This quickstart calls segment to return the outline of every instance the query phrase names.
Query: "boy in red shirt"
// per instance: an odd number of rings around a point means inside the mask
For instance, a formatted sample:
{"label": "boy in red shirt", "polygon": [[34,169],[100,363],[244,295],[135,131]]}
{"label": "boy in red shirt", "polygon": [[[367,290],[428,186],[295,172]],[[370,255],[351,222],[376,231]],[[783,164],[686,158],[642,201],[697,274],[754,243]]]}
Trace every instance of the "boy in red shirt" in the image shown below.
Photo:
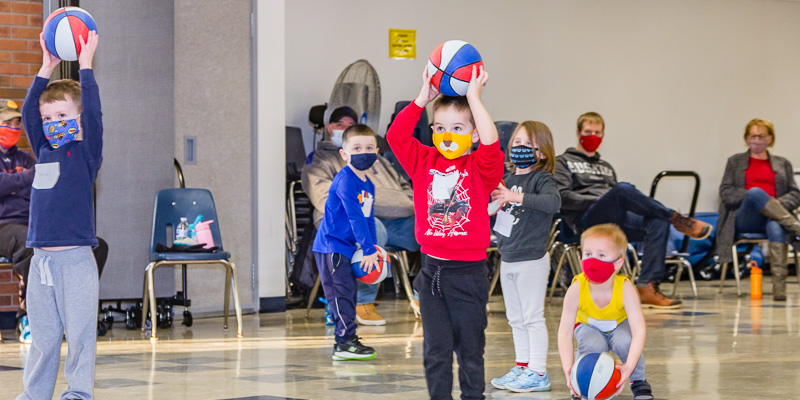
{"label": "boy in red shirt", "polygon": [[[487,210],[491,191],[497,187],[504,173],[503,158],[496,128],[480,97],[489,75],[481,67],[479,72],[474,66],[466,97],[441,97],[433,105],[433,141],[436,147],[424,146],[411,135],[426,105],[440,94],[431,84],[427,69],[423,72],[423,86],[418,98],[398,114],[387,134],[387,140],[400,163],[413,181],[414,203],[416,218],[416,236],[424,256],[422,272],[415,278],[414,287],[419,293],[424,342],[424,367],[429,394],[432,399],[452,399],[452,351],[457,353],[459,368],[459,383],[463,399],[484,399],[484,330],[487,324],[486,309],[489,282],[484,262],[490,241],[489,217]],[[469,150],[479,139],[481,143],[475,153]]]}

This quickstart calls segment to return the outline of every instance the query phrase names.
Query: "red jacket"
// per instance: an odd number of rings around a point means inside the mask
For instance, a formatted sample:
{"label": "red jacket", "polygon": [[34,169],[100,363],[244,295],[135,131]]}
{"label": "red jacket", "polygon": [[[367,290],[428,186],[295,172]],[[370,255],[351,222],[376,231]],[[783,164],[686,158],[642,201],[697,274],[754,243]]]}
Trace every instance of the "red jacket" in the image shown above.
{"label": "red jacket", "polygon": [[488,145],[480,145],[476,151],[453,160],[449,160],[440,154],[436,148],[423,145],[411,135],[424,109],[412,102],[397,115],[388,132],[386,137],[397,159],[413,181],[414,205],[416,217],[415,232],[423,253],[439,258],[464,261],[478,261],[486,258],[486,249],[490,243],[490,228],[487,210],[491,191],[497,187],[504,173],[503,161],[504,157],[498,142]]}

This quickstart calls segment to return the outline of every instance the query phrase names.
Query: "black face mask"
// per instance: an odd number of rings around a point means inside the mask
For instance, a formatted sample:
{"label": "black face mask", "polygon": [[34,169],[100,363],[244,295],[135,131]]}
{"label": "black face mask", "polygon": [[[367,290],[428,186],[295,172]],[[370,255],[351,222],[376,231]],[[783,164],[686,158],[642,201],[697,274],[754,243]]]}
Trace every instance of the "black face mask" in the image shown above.
{"label": "black face mask", "polygon": [[358,170],[363,171],[367,170],[374,164],[377,159],[377,153],[363,153],[361,154],[351,154],[350,159],[350,164]]}
{"label": "black face mask", "polygon": [[531,147],[521,145],[511,147],[509,157],[513,164],[518,168],[524,169],[529,167],[533,165],[537,162],[534,151]]}

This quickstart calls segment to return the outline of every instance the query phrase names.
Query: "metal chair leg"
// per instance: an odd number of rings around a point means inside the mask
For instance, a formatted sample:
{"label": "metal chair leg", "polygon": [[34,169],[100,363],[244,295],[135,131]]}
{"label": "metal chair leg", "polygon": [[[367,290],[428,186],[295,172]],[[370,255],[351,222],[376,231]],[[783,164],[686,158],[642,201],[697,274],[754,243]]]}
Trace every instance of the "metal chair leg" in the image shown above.
{"label": "metal chair leg", "polygon": [[229,309],[231,285],[231,268],[229,264],[224,264],[225,270],[224,300],[223,305],[223,328],[226,332],[228,329],[228,325]]}
{"label": "metal chair leg", "polygon": [[734,254],[733,259],[733,270],[737,288],[737,296],[741,298],[742,295],[739,270],[738,255],[736,252],[736,247],[734,244],[733,249]]}
{"label": "metal chair leg", "polygon": [[407,297],[410,306],[415,315],[415,318],[419,318],[419,314],[417,310],[413,305],[414,299],[413,289],[410,282],[409,277],[409,266],[407,254],[405,251],[398,254],[398,265],[397,278],[400,282]]}
{"label": "metal chair leg", "polygon": [[677,293],[677,288],[680,281],[680,279],[684,269],[684,264],[684,262],[677,263],[677,269],[674,282],[672,294],[673,299],[676,295]]}
{"label": "metal chair leg", "polygon": [[308,299],[308,304],[306,309],[305,318],[309,318],[310,311],[316,298],[319,288],[321,284],[320,276],[318,275],[313,286]]}
{"label": "metal chair leg", "polygon": [[693,293],[693,297],[697,297],[698,295],[695,277],[694,278],[693,268],[691,264],[687,259],[681,258],[682,261],[689,272],[689,276],[692,288]]}
{"label": "metal chair leg", "polygon": [[145,276],[142,301],[142,317],[141,321],[142,331],[145,331],[146,327],[147,314],[149,307],[149,303],[150,275],[151,277],[150,271],[154,268],[155,262],[150,262],[146,268],[145,272]]}
{"label": "metal chair leg", "polygon": [[567,255],[568,245],[563,245],[562,249],[563,249],[558,262],[556,266],[555,273],[551,285],[550,292],[548,297],[547,302],[550,303],[554,294],[555,288],[558,282],[558,278],[563,265],[564,260]]}
{"label": "metal chair leg", "polygon": [[[722,264],[720,281],[719,290],[720,295],[723,291],[724,280],[726,276],[729,263],[728,264],[727,262]],[[734,253],[734,257],[736,256]]]}
{"label": "metal chair leg", "polygon": [[[151,313],[151,340],[157,340],[157,311],[156,298],[154,286],[154,271],[158,264],[156,263],[152,268],[147,271],[147,279],[148,285],[150,306],[151,310],[150,315]],[[146,313],[143,312],[143,318],[146,318]]]}
{"label": "metal chair leg", "polygon": [[[230,285],[233,291],[233,295],[234,305],[236,315],[237,323],[237,337],[239,338],[243,337],[242,328],[242,314],[241,305],[238,293],[237,285],[237,281],[236,268],[234,263],[229,261],[230,269],[231,272]],[[227,311],[227,305],[226,308]]]}

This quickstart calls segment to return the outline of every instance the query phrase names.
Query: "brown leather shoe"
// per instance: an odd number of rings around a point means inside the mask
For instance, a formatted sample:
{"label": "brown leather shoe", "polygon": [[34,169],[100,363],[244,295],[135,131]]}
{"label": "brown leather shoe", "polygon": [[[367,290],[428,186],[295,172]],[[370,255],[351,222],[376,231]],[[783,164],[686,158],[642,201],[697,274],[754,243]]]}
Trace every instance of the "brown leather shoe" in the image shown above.
{"label": "brown leather shoe", "polygon": [[374,303],[367,303],[369,304],[357,305],[356,308],[356,321],[359,325],[376,326],[381,326],[386,324],[385,319],[379,315],[376,311]]}
{"label": "brown leather shoe", "polygon": [[700,240],[707,238],[711,233],[713,229],[711,225],[702,221],[681,215],[677,212],[674,212],[670,220],[670,222],[678,231],[695,239]]}
{"label": "brown leather shoe", "polygon": [[682,303],[680,300],[670,299],[663,295],[660,291],[658,284],[654,281],[649,283],[644,288],[637,288],[639,293],[641,303],[643,308],[674,309],[682,307]]}

